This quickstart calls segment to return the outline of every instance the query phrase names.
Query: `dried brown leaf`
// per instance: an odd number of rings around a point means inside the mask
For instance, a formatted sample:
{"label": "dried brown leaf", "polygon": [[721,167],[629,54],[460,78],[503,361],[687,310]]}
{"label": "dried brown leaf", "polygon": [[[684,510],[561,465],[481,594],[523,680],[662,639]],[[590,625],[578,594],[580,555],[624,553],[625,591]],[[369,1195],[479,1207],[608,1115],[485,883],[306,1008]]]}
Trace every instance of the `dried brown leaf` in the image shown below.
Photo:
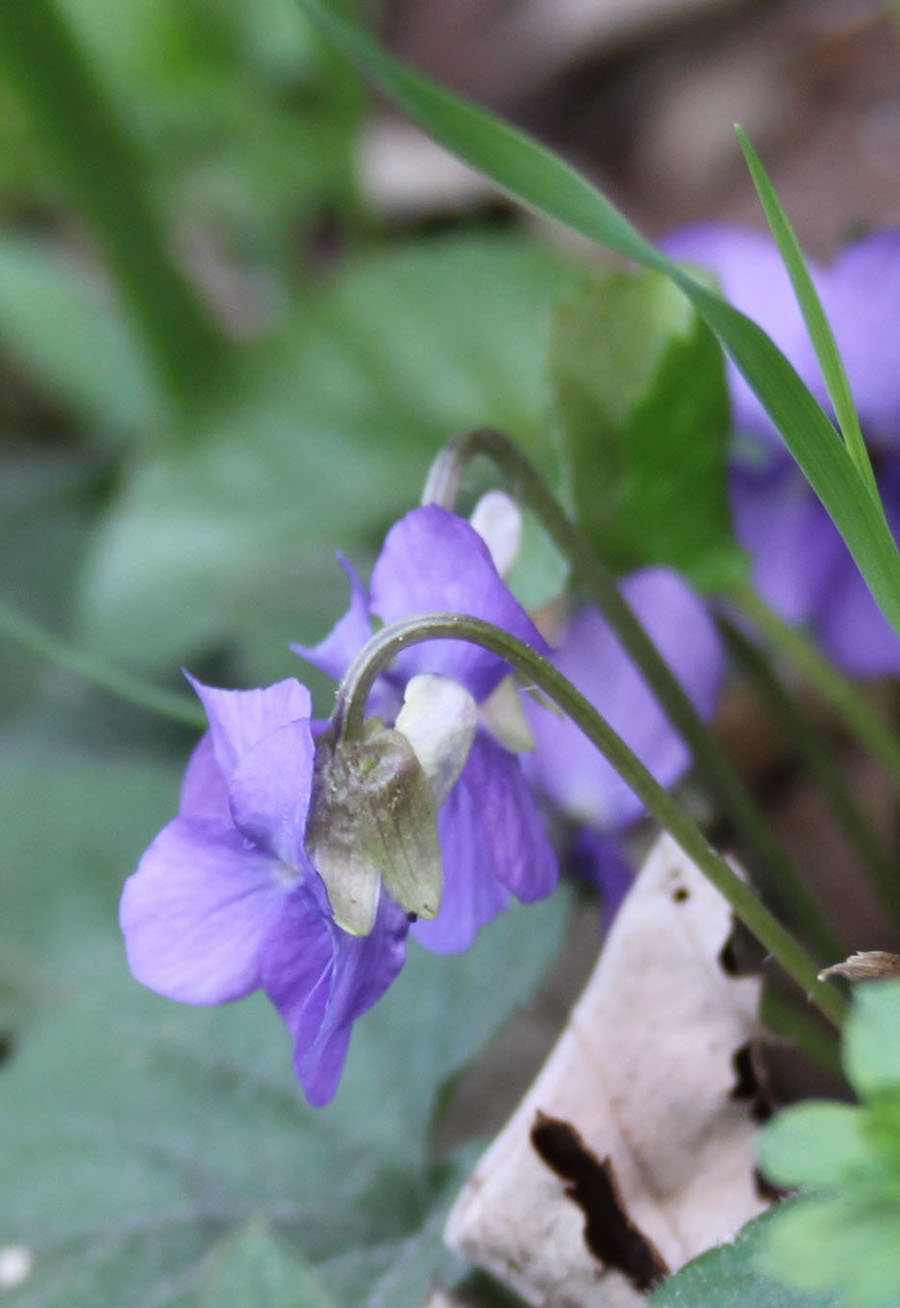
{"label": "dried brown leaf", "polygon": [[586,1214],[532,1145],[531,1132],[539,1111],[571,1126],[595,1160],[607,1160],[625,1217],[672,1270],[733,1233],[765,1207],[754,1180],[757,1129],[747,1097],[738,1094],[737,1055],[755,1035],[760,984],[757,978],[731,978],[721,968],[718,958],[732,927],[729,907],[668,836],[655,845],[607,939],[599,963],[552,1054],[514,1116],[480,1162],[451,1213],[445,1235],[450,1245],[503,1281],[528,1302],[546,1308],[623,1308],[644,1301],[632,1278],[599,1262],[586,1241]]}

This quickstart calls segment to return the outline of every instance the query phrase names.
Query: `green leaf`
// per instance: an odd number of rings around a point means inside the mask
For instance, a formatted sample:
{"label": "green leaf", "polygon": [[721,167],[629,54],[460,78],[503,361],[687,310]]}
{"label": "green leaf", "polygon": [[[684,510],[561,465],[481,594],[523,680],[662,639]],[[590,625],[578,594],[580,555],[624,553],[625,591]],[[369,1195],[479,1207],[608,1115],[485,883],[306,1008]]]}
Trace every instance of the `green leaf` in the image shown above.
{"label": "green leaf", "polygon": [[302,8],[396,102],[439,141],[521,201],[624,257],[665,273],[683,290],[735,361],[766,408],[806,476],[833,519],[888,620],[900,632],[900,556],[880,509],[837,433],[791,365],[760,328],[651,245],[608,200],[560,158],[515,129],[458,98],[391,57],[360,29],[349,23],[319,0],[298,0]]}
{"label": "green leaf", "polygon": [[873,1161],[866,1139],[864,1113],[855,1107],[836,1103],[812,1103],[797,1106],[780,1113],[766,1130],[760,1156],[760,1163],[767,1177],[778,1185],[785,1187],[833,1187],[852,1181],[854,1174],[863,1174]]}
{"label": "green leaf", "polygon": [[757,153],[744,132],[737,127],[738,139],[768,221],[789,275],[833,405],[839,426],[844,436],[850,454],[861,476],[877,501],[878,491],[846,373],[834,336],[807,266],[799,241]]}
{"label": "green leaf", "polygon": [[844,1038],[843,1061],[852,1085],[861,1096],[868,1097],[888,1093],[900,1098],[900,981],[886,980],[858,985],[854,990],[854,1004]]}
{"label": "green leaf", "polygon": [[311,1267],[276,1237],[268,1223],[255,1218],[215,1251],[208,1279],[200,1300],[201,1308],[338,1308],[336,1301],[325,1292]]}
{"label": "green leaf", "polygon": [[384,1001],[358,1022],[345,1079],[334,1105],[320,1112],[306,1106],[292,1075],[290,1037],[263,997],[212,1009],[175,1005],[142,989],[127,973],[115,919],[119,887],[148,841],[175,808],[177,784],[171,772],[133,764],[38,758],[17,763],[7,757],[0,772],[0,815],[5,831],[1,959],[20,981],[27,967],[44,1006],[22,1032],[17,1051],[0,1076],[0,1202],[4,1245],[21,1245],[33,1256],[33,1271],[21,1287],[3,1297],[9,1308],[96,1308],[99,1304],[152,1303],[164,1308],[207,1308],[224,1257],[229,1277],[250,1273],[264,1255],[241,1239],[251,1221],[265,1222],[287,1257],[301,1259],[340,1308],[420,1308],[436,1268],[453,1277],[457,1264],[440,1246],[440,1226],[459,1172],[431,1166],[429,1139],[441,1088],[533,990],[559,944],[566,896],[511,912],[486,929],[471,952],[453,959],[428,954],[411,941],[408,965]]}
{"label": "green leaf", "polygon": [[900,1268],[900,1196],[873,1193],[866,1197],[817,1197],[799,1200],[780,1210],[767,1229],[757,1262],[762,1272],[784,1279],[801,1291],[811,1294],[833,1293],[839,1308],[896,1308]]}
{"label": "green leaf", "polygon": [[65,756],[57,740],[53,756],[42,750],[29,758],[2,756],[0,760],[0,825],[4,833],[3,911],[0,917],[0,982],[9,992],[4,1021],[16,1024],[28,1010],[57,1003],[74,988],[91,981],[96,940],[116,939],[116,904],[124,875],[134,867],[143,849],[172,813],[177,798],[178,776],[172,769],[119,758],[115,765],[81,756]]}
{"label": "green leaf", "polygon": [[657,563],[677,568],[701,588],[727,589],[747,568],[732,534],[727,495],[727,463],[730,428],[729,404],[719,345],[680,292],[660,273],[648,272],[636,277],[616,272],[593,276],[575,301],[556,311],[551,337],[551,366],[556,388],[570,492],[580,522],[604,557],[624,571]]}
{"label": "green leaf", "polygon": [[256,676],[273,679],[297,668],[287,642],[319,639],[347,604],[346,582],[333,556],[338,548],[364,567],[391,521],[417,502],[431,459],[442,443],[459,430],[489,422],[511,432],[551,472],[555,460],[544,417],[551,399],[542,337],[551,306],[575,281],[565,262],[518,238],[442,240],[350,264],[258,362],[243,386],[242,402],[198,433],[191,449],[142,455],[128,470],[120,495],[98,528],[81,598],[81,640],[120,664],[144,666],[184,661],[198,650],[227,641],[236,644]]}
{"label": "green leaf", "polygon": [[648,1308],[843,1308],[835,1296],[788,1289],[759,1272],[757,1262],[766,1234],[780,1209],[746,1225],[733,1244],[717,1247],[690,1263],[650,1296]]}
{"label": "green leaf", "polygon": [[0,341],[28,375],[100,429],[117,436],[145,432],[161,422],[165,407],[146,362],[127,325],[102,292],[72,260],[37,243],[6,236],[0,242]]}

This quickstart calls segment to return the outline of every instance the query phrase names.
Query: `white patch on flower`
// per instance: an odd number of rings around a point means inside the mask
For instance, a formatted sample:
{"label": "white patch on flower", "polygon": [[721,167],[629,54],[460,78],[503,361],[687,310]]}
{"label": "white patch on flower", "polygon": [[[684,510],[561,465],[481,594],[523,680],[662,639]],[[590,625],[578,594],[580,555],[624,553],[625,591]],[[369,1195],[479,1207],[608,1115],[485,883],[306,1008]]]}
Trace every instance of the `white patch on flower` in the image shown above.
{"label": "white patch on flower", "polygon": [[27,1280],[33,1271],[34,1259],[32,1252],[24,1246],[14,1245],[0,1248],[0,1293],[18,1288]]}
{"label": "white patch on flower", "polygon": [[486,493],[478,502],[470,518],[470,524],[486,543],[497,571],[504,580],[508,578],[519,554],[522,540],[523,523],[521,511],[513,499],[502,490],[493,490]]}
{"label": "white patch on flower", "polygon": [[430,783],[438,808],[442,805],[460,776],[469,754],[478,724],[478,708],[472,695],[457,681],[433,674],[420,674],[411,678],[405,689],[403,706],[395,721],[395,729],[401,732],[410,743]]}

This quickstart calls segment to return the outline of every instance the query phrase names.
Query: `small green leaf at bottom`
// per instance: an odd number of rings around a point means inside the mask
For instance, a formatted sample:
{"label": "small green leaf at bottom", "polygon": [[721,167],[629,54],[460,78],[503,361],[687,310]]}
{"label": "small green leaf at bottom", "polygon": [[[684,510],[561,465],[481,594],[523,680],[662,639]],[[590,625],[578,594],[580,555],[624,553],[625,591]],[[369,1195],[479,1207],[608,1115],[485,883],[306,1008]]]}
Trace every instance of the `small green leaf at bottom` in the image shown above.
{"label": "small green leaf at bottom", "polygon": [[309,1263],[285,1247],[263,1219],[254,1219],[223,1244],[213,1257],[209,1280],[200,1301],[200,1308],[328,1308],[337,1308],[335,1300],[325,1291]]}

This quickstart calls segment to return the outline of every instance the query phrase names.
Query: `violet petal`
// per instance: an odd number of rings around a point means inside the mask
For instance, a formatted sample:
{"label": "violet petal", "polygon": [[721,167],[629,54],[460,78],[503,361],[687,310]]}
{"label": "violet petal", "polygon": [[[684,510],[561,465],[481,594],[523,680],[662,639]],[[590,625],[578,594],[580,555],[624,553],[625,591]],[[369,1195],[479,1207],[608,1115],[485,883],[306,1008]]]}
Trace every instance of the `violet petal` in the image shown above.
{"label": "violet petal", "polygon": [[[849,552],[841,541],[839,562],[833,573],[829,589],[820,606],[817,631],[822,648],[847,674],[861,678],[900,674],[900,640],[872,596]],[[896,539],[900,540],[900,458],[887,461],[879,483],[888,522]]]}
{"label": "violet petal", "polygon": [[214,822],[178,817],[168,824],[147,849],[136,872],[125,882],[120,907],[120,924],[125,936],[129,963],[134,976],[148,987],[172,999],[195,1004],[213,1004],[242,998],[260,985],[260,944],[285,900],[285,890],[278,878],[280,869],[275,860],[251,846],[236,830]]}
{"label": "violet petal", "polygon": [[827,595],[843,549],[840,537],[823,507],[795,465],[785,464],[768,475],[758,477],[737,469],[731,477],[731,500],[737,536],[740,542],[752,555],[754,584],[760,593],[787,622],[798,624],[811,620]]}
{"label": "violet petal", "polygon": [[[724,297],[762,327],[795,367],[806,384],[821,403],[827,400],[826,391],[792,286],[775,243],[770,237],[752,230],[713,224],[698,224],[671,234],[663,245],[670,257],[708,269],[717,276]],[[756,434],[780,445],[781,439],[768,415],[735,365],[727,359],[729,389],[733,399],[734,423],[737,430]],[[811,262],[809,266],[813,280],[821,294],[828,275]]]}
{"label": "violet petal", "polygon": [[352,937],[317,912],[302,888],[288,898],[265,942],[263,962],[263,985],[288,1027],[295,1042],[295,1071],[311,1103],[319,1106],[329,1102],[337,1090],[354,1021],[380,999],[404,965],[408,917],[387,895],[383,895],[374,929],[368,937]]}
{"label": "violet petal", "polygon": [[[547,651],[544,640],[498,574],[486,544],[467,521],[433,504],[411,511],[394,526],[388,534],[371,579],[372,610],[387,623],[435,612],[459,613],[494,623],[541,652]],[[507,663],[467,642],[442,640],[422,643],[400,655],[395,664],[406,680],[417,673],[434,673],[458,680],[479,700],[485,698],[509,671]]]}
{"label": "violet petal", "polygon": [[[689,753],[640,674],[597,609],[585,608],[575,615],[561,647],[554,653],[552,661],[584,694],[637,755],[661,785],[671,786],[690,763]],[[532,766],[537,783],[550,798],[572,817],[607,830],[620,830],[644,812],[644,805],[574,723],[531,701],[527,707],[537,746]],[[622,592],[645,626],[666,661],[704,718],[712,717],[723,673],[722,648],[715,628],[699,599],[675,574],[663,569],[650,569],[633,575],[621,585]]]}
{"label": "violet petal", "polygon": [[265,737],[290,722],[309,718],[311,714],[311,701],[308,689],[294,678],[288,678],[265,688],[248,690],[224,690],[204,685],[192,677],[188,676],[209,717],[215,755],[226,781],[245,755]]}
{"label": "violet petal", "polygon": [[823,303],[846,367],[853,395],[867,440],[887,451],[900,451],[900,370],[897,366],[897,341],[900,334],[900,229],[877,232],[846,248],[828,271],[822,291]]}
{"label": "violet petal", "polygon": [[217,820],[228,826],[232,820],[226,783],[216,760],[211,732],[207,731],[200,739],[191,756],[182,783],[179,810],[181,816]]}

